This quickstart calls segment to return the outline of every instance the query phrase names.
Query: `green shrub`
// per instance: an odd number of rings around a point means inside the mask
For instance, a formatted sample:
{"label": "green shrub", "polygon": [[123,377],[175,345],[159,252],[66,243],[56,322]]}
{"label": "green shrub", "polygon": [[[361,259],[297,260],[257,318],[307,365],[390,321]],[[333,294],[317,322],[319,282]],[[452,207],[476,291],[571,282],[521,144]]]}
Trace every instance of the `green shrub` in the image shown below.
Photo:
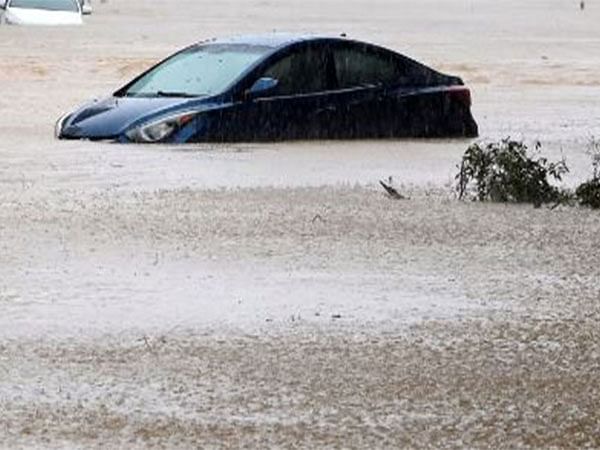
{"label": "green shrub", "polygon": [[584,206],[588,206],[592,208],[596,209],[600,208],[600,178],[595,178],[586,182],[585,182],[578,187],[575,194],[579,203]]}
{"label": "green shrub", "polygon": [[580,204],[586,206],[596,209],[600,208],[600,142],[593,137],[592,136],[589,146],[589,150],[592,160],[593,178],[583,183],[576,189],[575,196]]}
{"label": "green shrub", "polygon": [[[481,201],[532,203],[537,206],[550,202],[560,202],[566,198],[566,194],[556,187],[550,184],[549,178],[560,181],[568,169],[564,160],[557,162],[550,162],[544,157],[533,158],[529,156],[527,147],[523,142],[511,140],[507,138],[499,142],[494,142],[486,144],[476,143],[470,146],[463,156],[456,179],[458,183],[458,192],[460,200],[469,196]],[[538,141],[535,146],[536,151],[540,151],[541,145]]]}

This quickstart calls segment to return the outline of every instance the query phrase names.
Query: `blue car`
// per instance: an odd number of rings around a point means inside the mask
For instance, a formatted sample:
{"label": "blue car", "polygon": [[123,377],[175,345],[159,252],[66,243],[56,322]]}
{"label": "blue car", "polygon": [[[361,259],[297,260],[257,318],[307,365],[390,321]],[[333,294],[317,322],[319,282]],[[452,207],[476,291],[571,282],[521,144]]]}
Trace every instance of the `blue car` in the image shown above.
{"label": "blue car", "polygon": [[412,137],[473,137],[478,135],[477,125],[472,116],[470,91],[458,77],[443,74],[400,54],[375,45],[340,37],[295,36],[271,34],[262,36],[242,37],[204,41],[181,50],[140,75],[106,99],[92,102],[61,118],[56,125],[56,137],[63,139],[109,140],[124,143],[166,143],[211,142]]}

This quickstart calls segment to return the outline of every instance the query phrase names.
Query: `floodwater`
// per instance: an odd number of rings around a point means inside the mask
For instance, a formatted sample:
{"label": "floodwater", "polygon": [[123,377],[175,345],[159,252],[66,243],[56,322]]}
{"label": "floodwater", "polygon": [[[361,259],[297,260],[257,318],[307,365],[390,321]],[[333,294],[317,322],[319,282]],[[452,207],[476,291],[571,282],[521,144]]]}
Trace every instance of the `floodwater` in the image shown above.
{"label": "floodwater", "polygon": [[[305,446],[391,447],[406,446],[598,446],[600,395],[593,380],[599,368],[598,327],[600,215],[580,208],[534,209],[528,206],[482,205],[456,202],[452,190],[453,176],[469,140],[406,140],[164,146],[133,146],[53,140],[54,121],[63,113],[90,99],[109,94],[149,65],[191,42],[215,36],[278,31],[342,34],[388,46],[436,68],[462,77],[471,89],[482,139],[515,138],[542,142],[544,153],[554,159],[564,157],[571,168],[567,187],[591,175],[589,142],[600,135],[600,5],[588,0],[583,11],[575,1],[420,0],[236,2],[110,0],[94,3],[95,11],[81,28],[0,28],[0,447],[76,447]],[[389,177],[410,200],[396,202],[385,197],[376,183]]]}

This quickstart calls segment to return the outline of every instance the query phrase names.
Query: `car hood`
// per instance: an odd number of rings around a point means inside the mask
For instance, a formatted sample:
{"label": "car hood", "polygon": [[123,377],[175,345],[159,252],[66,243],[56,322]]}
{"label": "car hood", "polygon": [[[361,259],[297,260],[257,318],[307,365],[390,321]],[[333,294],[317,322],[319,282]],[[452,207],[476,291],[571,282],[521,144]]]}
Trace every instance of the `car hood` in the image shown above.
{"label": "car hood", "polygon": [[14,8],[10,7],[5,14],[6,23],[18,25],[79,25],[83,23],[80,12],[54,11],[40,9],[18,8]]}
{"label": "car hood", "polygon": [[175,98],[149,98],[113,97],[85,105],[69,115],[62,125],[61,137],[69,138],[106,139],[114,139],[131,127],[152,119],[159,118],[162,113],[178,112],[189,103],[191,110],[194,103],[194,110],[198,109],[198,100]]}

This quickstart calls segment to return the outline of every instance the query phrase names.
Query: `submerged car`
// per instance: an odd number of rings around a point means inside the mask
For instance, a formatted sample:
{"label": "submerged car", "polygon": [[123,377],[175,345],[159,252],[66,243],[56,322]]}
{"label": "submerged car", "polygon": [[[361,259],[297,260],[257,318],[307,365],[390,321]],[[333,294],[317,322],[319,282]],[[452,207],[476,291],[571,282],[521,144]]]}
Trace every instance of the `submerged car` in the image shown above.
{"label": "submerged car", "polygon": [[479,131],[470,111],[471,94],[460,78],[443,74],[407,57],[381,47],[340,37],[272,35],[206,41],[185,48],[143,73],[107,98],[90,103],[63,117],[56,123],[56,137],[64,139],[82,139],[145,143],[163,142],[167,143],[310,139],[389,138],[394,137],[475,137]]}
{"label": "submerged car", "polygon": [[0,24],[25,25],[78,25],[82,24],[82,10],[79,0],[0,0]]}

